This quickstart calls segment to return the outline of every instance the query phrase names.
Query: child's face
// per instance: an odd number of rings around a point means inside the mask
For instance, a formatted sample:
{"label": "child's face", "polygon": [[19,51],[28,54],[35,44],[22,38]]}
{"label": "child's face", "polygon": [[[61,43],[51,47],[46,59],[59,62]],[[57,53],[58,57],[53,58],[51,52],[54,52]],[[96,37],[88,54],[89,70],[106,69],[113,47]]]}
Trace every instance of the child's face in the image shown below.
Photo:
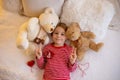
{"label": "child's face", "polygon": [[58,26],[54,31],[52,35],[52,39],[54,43],[55,46],[63,46],[66,39],[65,32],[65,30],[61,27]]}

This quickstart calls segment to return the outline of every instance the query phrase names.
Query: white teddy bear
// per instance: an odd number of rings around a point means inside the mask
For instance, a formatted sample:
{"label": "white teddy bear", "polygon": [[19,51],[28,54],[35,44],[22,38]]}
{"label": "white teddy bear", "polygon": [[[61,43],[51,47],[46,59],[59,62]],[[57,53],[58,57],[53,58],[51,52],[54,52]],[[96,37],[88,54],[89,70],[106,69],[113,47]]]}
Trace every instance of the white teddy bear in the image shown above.
{"label": "white teddy bear", "polygon": [[39,44],[43,44],[44,45],[48,43],[49,43],[49,38],[48,33],[54,32],[53,31],[55,27],[59,21],[59,19],[57,15],[52,8],[46,8],[44,12],[38,17],[40,18],[34,17],[31,18],[21,26],[18,33],[16,43],[18,48],[23,49],[27,51],[26,53],[28,53],[31,57],[33,60],[35,57],[34,52],[36,48],[36,46],[37,48]]}

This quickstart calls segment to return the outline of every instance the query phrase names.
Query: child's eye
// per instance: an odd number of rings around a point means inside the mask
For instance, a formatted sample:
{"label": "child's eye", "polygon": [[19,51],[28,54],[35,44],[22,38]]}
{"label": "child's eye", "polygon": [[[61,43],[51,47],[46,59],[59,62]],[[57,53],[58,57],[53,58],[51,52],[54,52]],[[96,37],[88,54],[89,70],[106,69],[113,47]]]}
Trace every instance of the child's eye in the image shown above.
{"label": "child's eye", "polygon": [[63,32],[61,35],[65,35]]}
{"label": "child's eye", "polygon": [[54,33],[57,34],[59,33]]}

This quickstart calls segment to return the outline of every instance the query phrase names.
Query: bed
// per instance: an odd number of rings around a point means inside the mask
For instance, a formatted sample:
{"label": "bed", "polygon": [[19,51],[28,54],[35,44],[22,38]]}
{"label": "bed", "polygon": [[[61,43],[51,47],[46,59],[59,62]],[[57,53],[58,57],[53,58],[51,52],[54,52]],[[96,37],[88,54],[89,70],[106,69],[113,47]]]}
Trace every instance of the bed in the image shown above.
{"label": "bed", "polygon": [[[17,33],[21,24],[29,19],[29,17],[23,16],[20,15],[6,10],[2,10],[2,12],[3,14],[0,13],[0,80],[42,80],[42,78],[43,70],[40,70],[35,64],[32,68],[26,65],[26,63],[29,59],[29,57],[24,54],[24,50],[21,50],[16,47],[16,39]],[[104,45],[99,52],[88,51],[85,56],[84,60],[80,62],[78,62],[78,66],[76,70],[75,71],[71,73],[71,80],[119,80],[120,78],[119,73],[120,75],[120,62],[119,64],[120,56],[120,48],[119,50],[120,44],[120,32],[118,29],[110,28],[111,27],[107,28],[106,34],[104,38],[100,41],[104,42]]]}

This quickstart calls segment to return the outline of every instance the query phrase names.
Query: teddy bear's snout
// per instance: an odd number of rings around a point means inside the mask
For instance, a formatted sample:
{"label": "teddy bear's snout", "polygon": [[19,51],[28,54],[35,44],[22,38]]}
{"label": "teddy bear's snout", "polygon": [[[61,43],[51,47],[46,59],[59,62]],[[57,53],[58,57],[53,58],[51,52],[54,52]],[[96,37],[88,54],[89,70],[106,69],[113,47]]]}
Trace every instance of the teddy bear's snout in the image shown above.
{"label": "teddy bear's snout", "polygon": [[71,38],[72,39],[74,39],[76,37],[72,35]]}
{"label": "teddy bear's snout", "polygon": [[52,33],[54,29],[52,28],[50,30]]}

